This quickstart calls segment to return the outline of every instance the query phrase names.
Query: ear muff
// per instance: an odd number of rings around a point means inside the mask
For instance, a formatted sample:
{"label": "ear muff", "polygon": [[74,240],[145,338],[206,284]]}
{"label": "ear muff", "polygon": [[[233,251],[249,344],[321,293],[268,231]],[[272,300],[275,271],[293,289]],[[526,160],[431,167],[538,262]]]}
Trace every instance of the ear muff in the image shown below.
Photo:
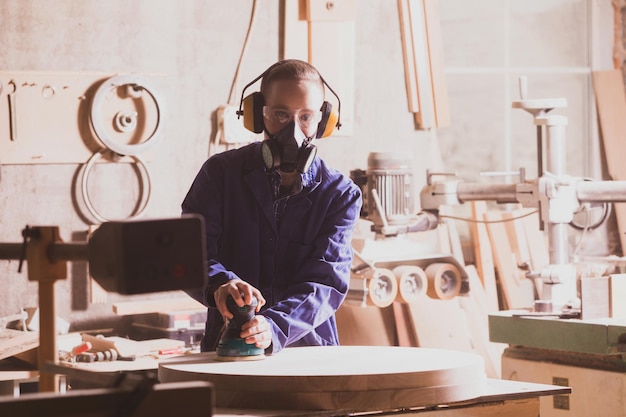
{"label": "ear muff", "polygon": [[[239,117],[244,116],[243,124],[245,128],[255,133],[262,133],[264,129],[263,115],[262,111],[265,104],[263,95],[258,91],[244,98],[245,91],[253,84],[265,76],[278,66],[283,64],[286,61],[279,61],[271,66],[244,87],[241,94],[241,99],[239,109],[236,113]],[[335,128],[340,129],[341,127],[340,117],[341,109],[341,102],[339,97],[336,93],[318,72],[321,81],[331,92],[337,98],[338,108],[337,112],[334,111],[331,104],[325,101],[321,108],[322,114],[322,118],[318,126],[316,134],[316,138],[322,138],[330,136],[333,132]]]}
{"label": "ear muff", "polygon": [[255,92],[242,99],[243,117],[243,124],[245,128],[255,133],[262,133],[264,129],[263,114],[264,98],[261,92]]}
{"label": "ear muff", "polygon": [[338,123],[338,114],[334,110],[332,104],[326,101],[325,101],[320,109],[322,113],[322,117],[318,125],[316,134],[316,138],[324,138],[330,136],[333,132]]}

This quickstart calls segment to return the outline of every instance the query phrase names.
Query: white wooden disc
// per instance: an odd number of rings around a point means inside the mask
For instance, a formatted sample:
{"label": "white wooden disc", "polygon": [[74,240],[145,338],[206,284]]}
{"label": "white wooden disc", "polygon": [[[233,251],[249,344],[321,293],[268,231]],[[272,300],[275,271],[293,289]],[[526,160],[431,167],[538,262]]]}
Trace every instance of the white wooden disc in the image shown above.
{"label": "white wooden disc", "polygon": [[203,380],[212,382],[216,389],[216,403],[218,407],[237,408],[328,410],[345,409],[392,409],[400,407],[416,407],[438,405],[467,400],[480,396],[486,382],[482,357],[467,352],[421,348],[376,346],[328,346],[288,348],[261,361],[247,362],[222,362],[217,360],[214,352],[177,357],[161,362],[159,366],[159,381],[164,382]]}

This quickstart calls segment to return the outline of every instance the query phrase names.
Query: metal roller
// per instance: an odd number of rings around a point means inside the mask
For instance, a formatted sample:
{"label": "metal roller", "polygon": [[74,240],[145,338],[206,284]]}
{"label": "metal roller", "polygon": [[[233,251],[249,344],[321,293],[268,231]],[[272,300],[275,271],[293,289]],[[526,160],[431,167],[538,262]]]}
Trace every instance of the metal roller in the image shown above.
{"label": "metal roller", "polygon": [[398,290],[398,285],[397,280],[394,274],[391,270],[383,268],[377,268],[372,278],[367,280],[368,296],[368,304],[370,303],[378,307],[383,308],[389,306],[396,298]]}
{"label": "metal roller", "polygon": [[428,279],[424,270],[418,266],[406,265],[394,267],[393,272],[398,282],[398,292],[396,297],[396,301],[407,304],[414,302],[421,296],[427,292],[428,286]]}
{"label": "metal roller", "polygon": [[434,299],[440,299],[447,300],[456,297],[461,292],[462,279],[461,274],[457,267],[448,263],[432,263],[426,267],[425,272],[428,279],[428,284],[427,295]]}

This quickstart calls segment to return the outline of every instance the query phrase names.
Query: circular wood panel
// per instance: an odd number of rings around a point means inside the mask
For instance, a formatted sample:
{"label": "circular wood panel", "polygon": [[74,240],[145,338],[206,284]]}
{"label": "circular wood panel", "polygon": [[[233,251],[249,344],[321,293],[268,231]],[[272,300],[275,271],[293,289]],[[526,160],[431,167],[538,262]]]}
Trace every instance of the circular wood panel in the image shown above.
{"label": "circular wood panel", "polygon": [[214,352],[182,356],[161,362],[159,366],[159,381],[164,382],[202,380],[212,382],[216,390],[216,403],[218,407],[237,408],[328,410],[344,409],[359,410],[381,410],[405,407],[418,407],[444,404],[472,399],[481,395],[486,381],[483,359],[475,354],[447,350],[401,347],[357,346],[329,346],[287,348],[277,354],[258,361],[225,362],[217,360]]}

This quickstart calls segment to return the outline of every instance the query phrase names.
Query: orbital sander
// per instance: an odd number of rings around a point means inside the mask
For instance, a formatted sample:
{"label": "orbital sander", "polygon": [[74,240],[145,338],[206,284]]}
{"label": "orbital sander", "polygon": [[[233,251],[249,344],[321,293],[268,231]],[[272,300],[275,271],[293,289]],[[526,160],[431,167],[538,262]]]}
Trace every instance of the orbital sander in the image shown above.
{"label": "orbital sander", "polygon": [[255,315],[255,311],[259,301],[253,296],[250,304],[239,307],[230,295],[226,302],[227,309],[233,314],[233,318],[227,321],[220,337],[216,351],[217,359],[225,361],[259,360],[265,358],[264,349],[256,347],[254,344],[248,344],[240,335],[242,325],[251,320]]}

